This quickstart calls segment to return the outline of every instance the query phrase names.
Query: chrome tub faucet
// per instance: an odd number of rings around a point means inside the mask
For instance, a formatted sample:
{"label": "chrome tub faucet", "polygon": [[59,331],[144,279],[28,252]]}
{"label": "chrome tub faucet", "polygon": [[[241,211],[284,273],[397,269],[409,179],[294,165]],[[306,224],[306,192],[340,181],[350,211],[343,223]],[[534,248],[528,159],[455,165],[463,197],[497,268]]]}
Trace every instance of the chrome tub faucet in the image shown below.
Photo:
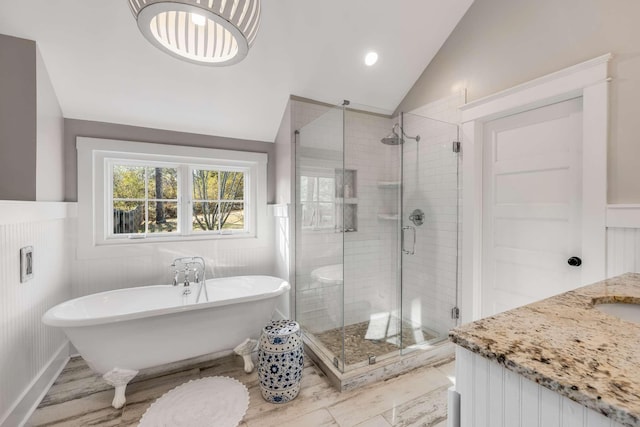
{"label": "chrome tub faucet", "polygon": [[[203,257],[182,257],[174,259],[171,266],[174,270],[173,286],[177,286],[179,282],[179,277],[181,273],[183,276],[183,296],[187,296],[191,294],[191,284],[198,286],[198,291],[196,299],[196,303],[199,302],[203,288],[204,288],[205,301],[209,301],[206,283],[206,266]],[[191,273],[193,278],[193,282],[190,281],[190,277]]]}

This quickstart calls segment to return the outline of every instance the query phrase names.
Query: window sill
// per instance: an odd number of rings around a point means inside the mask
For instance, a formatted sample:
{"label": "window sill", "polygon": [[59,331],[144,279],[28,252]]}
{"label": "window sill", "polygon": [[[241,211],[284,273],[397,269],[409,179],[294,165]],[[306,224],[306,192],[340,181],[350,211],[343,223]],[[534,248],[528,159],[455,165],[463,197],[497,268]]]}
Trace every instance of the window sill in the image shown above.
{"label": "window sill", "polygon": [[149,243],[178,242],[182,241],[187,242],[205,240],[209,241],[214,240],[242,239],[255,238],[255,234],[247,233],[230,233],[226,234],[212,233],[201,233],[203,234],[181,235],[167,235],[163,236],[157,235],[153,235],[145,237],[141,235],[132,235],[135,237],[127,238],[117,238],[111,237],[96,243],[95,246],[138,245]]}
{"label": "window sill", "polygon": [[211,252],[211,246],[224,245],[224,249],[234,250],[233,249],[260,247],[267,245],[266,236],[239,235],[212,236],[202,236],[185,238],[184,236],[178,236],[174,238],[117,240],[102,244],[88,245],[80,244],[77,249],[77,259],[86,259],[147,256],[165,251],[169,244],[172,252],[199,253]]}

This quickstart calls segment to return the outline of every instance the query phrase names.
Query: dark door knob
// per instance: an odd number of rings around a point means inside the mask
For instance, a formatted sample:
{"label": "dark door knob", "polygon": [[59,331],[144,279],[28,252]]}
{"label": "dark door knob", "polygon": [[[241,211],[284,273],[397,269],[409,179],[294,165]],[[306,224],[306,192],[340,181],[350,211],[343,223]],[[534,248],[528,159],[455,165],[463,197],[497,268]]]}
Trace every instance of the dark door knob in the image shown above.
{"label": "dark door knob", "polygon": [[581,258],[577,257],[573,256],[575,257],[570,257],[567,262],[571,266],[577,267],[581,265],[582,263],[582,262]]}

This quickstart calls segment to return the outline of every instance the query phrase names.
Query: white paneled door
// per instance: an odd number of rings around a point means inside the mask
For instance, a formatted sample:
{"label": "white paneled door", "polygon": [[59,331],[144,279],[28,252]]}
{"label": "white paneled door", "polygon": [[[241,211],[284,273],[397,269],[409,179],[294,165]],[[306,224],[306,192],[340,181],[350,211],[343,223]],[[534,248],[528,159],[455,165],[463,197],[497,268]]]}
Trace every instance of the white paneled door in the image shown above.
{"label": "white paneled door", "polygon": [[[581,286],[581,266],[569,264],[570,257],[581,258],[582,183],[583,179],[582,160],[582,97],[519,113],[485,123],[484,130],[483,170],[482,269],[482,317],[487,316],[551,296]],[[578,264],[582,261],[574,258],[571,263]]]}

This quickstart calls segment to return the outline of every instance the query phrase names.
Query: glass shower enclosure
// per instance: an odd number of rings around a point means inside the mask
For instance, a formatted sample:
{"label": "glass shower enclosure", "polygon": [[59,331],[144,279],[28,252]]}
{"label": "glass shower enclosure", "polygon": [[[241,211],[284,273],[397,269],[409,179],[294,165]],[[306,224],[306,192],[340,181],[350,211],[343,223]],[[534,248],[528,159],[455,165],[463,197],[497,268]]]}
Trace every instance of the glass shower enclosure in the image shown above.
{"label": "glass shower enclosure", "polygon": [[332,364],[342,373],[422,349],[428,349],[447,339],[448,330],[454,326],[458,294],[458,156],[451,147],[458,136],[458,126],[407,112],[395,117],[366,112],[366,108],[351,105],[319,108],[300,116],[305,118],[296,131],[296,163],[295,300],[296,316],[313,351]]}

